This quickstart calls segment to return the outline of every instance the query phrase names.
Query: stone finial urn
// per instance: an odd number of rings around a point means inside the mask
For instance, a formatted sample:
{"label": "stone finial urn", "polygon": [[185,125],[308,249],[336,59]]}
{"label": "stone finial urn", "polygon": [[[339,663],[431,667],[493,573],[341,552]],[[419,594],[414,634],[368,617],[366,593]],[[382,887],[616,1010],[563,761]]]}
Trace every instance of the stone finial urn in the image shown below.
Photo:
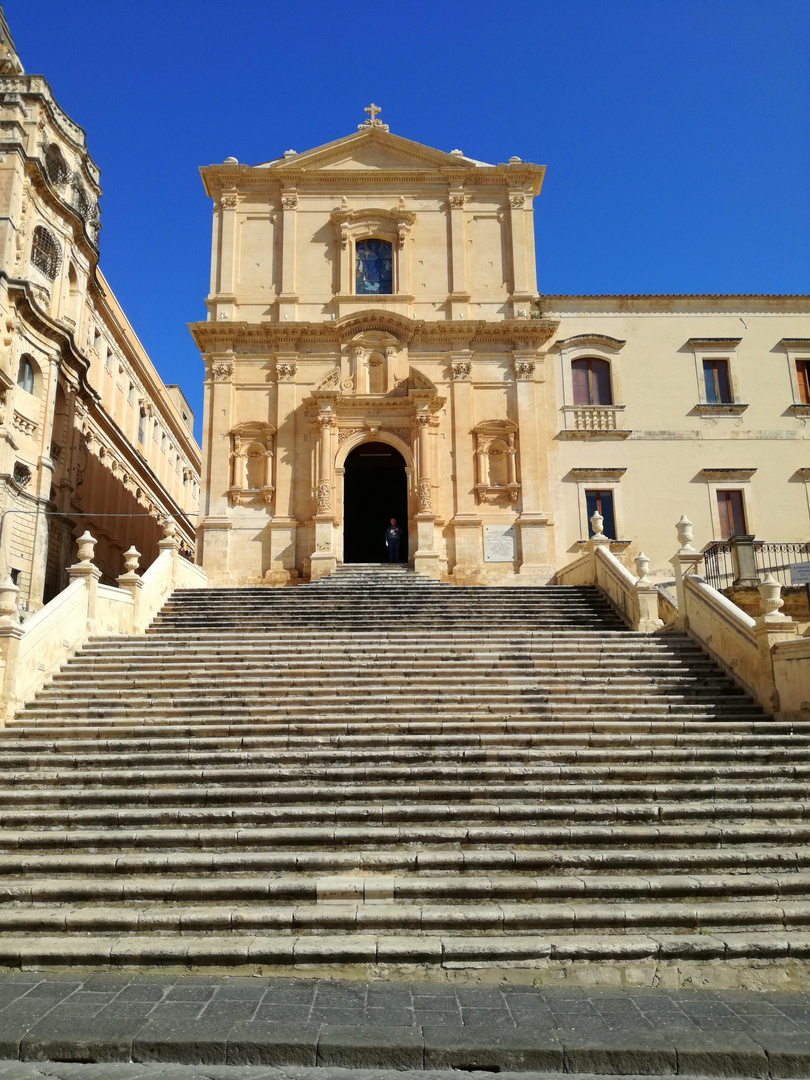
{"label": "stone finial urn", "polygon": [[177,524],[175,520],[172,516],[167,516],[161,523],[163,534],[165,538],[174,538],[177,532]]}
{"label": "stone finial urn", "polygon": [[604,520],[602,515],[596,510],[589,520],[594,537],[603,537]]}
{"label": "stone finial urn", "polygon": [[137,572],[141,553],[139,553],[133,544],[123,555],[124,559],[124,563],[125,573],[129,574]]}
{"label": "stone finial urn", "polygon": [[94,551],[97,540],[87,530],[76,540],[77,548],[78,560],[80,564],[87,564],[93,561]]}
{"label": "stone finial urn", "polygon": [[17,602],[20,589],[12,580],[9,574],[0,583],[0,618],[6,621],[6,625],[10,622],[16,622],[18,618],[18,613]]}
{"label": "stone finial urn", "polygon": [[679,554],[684,553],[690,553],[695,550],[692,545],[693,535],[693,523],[683,514],[676,524],[677,535],[680,546]]}
{"label": "stone finial urn", "polygon": [[649,569],[650,559],[641,551],[634,561],[637,572],[637,585],[646,585],[651,583],[647,575]]}
{"label": "stone finial urn", "polygon": [[769,572],[763,579],[758,587],[764,619],[768,621],[780,621],[786,617],[779,610],[784,604],[781,595],[782,585]]}

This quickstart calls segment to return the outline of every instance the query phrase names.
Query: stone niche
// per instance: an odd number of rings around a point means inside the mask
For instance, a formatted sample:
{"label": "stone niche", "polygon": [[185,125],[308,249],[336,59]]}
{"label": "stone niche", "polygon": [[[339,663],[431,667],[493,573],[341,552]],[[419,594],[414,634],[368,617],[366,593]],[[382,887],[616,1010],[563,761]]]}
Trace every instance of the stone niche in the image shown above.
{"label": "stone niche", "polygon": [[517,435],[517,425],[506,419],[485,420],[473,429],[475,440],[476,478],[475,490],[477,503],[507,507],[518,502],[521,488],[518,471],[516,439]]}
{"label": "stone niche", "polygon": [[262,505],[272,510],[275,487],[274,480],[274,449],[275,429],[267,423],[255,421],[240,424],[229,432],[231,446],[230,453],[230,485],[228,491],[229,502],[232,506],[245,505]]}

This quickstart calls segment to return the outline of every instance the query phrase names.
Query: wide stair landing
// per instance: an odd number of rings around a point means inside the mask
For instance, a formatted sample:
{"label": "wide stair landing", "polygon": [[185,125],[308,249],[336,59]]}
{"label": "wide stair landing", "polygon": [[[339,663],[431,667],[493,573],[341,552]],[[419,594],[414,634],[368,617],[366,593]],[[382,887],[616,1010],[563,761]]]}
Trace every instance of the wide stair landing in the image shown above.
{"label": "wide stair landing", "polygon": [[788,979],[810,959],[810,725],[772,721],[684,635],[629,633],[593,588],[470,588],[434,584],[400,568],[354,567],[314,584],[287,589],[210,589],[175,593],[145,636],[92,641],[0,734],[0,965],[114,965],[351,971],[422,970],[429,975],[501,967],[510,979],[527,966],[540,981],[608,961],[639,982],[662,975],[728,983],[735,967]]}

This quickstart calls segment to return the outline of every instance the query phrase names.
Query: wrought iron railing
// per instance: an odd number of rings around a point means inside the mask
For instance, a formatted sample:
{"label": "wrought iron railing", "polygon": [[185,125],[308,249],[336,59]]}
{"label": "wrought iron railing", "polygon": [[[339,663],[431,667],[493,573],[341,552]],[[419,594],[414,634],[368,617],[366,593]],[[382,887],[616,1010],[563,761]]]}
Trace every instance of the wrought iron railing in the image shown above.
{"label": "wrought iron railing", "polygon": [[[754,540],[753,547],[756,570],[760,578],[770,573],[784,586],[807,582],[809,575],[805,576],[798,568],[810,563],[810,542],[788,542],[772,543]],[[704,577],[708,584],[721,591],[729,587],[738,576],[733,540],[712,543],[704,552]]]}

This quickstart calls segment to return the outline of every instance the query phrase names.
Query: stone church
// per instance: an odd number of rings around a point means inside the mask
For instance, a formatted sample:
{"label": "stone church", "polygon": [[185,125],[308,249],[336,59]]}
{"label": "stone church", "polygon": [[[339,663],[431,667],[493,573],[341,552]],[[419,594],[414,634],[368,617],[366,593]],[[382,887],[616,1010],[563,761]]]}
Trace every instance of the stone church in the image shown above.
{"label": "stone church", "polygon": [[393,134],[371,105],[356,132],[325,145],[249,167],[232,158],[200,170],[214,207],[211,284],[207,320],[190,326],[205,363],[203,474],[198,556],[212,584],[288,583],[329,574],[341,563],[385,561],[385,525],[395,517],[408,536],[400,556],[424,575],[460,583],[542,584],[588,540],[591,516],[598,510],[614,551],[629,559],[645,548],[658,578],[669,575],[676,518],[690,516],[699,545],[742,533],[780,542],[807,541],[810,500],[810,298],[802,296],[558,296],[538,293],[532,201],[541,194],[544,168],[516,158],[490,165],[459,150],[441,151]]}

